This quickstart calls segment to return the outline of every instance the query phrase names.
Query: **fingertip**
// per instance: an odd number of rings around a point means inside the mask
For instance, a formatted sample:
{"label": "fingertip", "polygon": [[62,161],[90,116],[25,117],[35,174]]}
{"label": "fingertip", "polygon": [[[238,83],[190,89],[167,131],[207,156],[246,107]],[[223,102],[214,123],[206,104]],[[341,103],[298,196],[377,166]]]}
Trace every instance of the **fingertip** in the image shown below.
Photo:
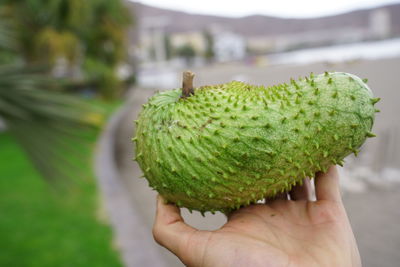
{"label": "fingertip", "polygon": [[317,184],[318,180],[321,180],[323,182],[327,182],[329,178],[329,180],[331,185],[339,186],[339,174],[337,170],[337,166],[335,165],[331,165],[326,172],[323,172],[321,171],[317,173],[316,172],[315,181]]}
{"label": "fingertip", "polygon": [[159,194],[157,194],[156,199],[156,206],[157,210],[160,205],[160,202],[164,200],[163,199]]}
{"label": "fingertip", "polygon": [[157,196],[157,205],[160,206],[166,205],[169,204],[167,200],[159,194]]}
{"label": "fingertip", "polygon": [[172,223],[178,221],[178,220],[183,221],[183,219],[180,214],[180,209],[176,206],[172,204],[167,204],[166,200],[160,195],[157,195],[157,205],[156,218],[156,222],[167,225]]}
{"label": "fingertip", "polygon": [[322,171],[317,173],[317,175],[321,176],[324,175],[334,175],[338,176],[337,166],[335,165],[331,165],[326,172],[322,172]]}
{"label": "fingertip", "polygon": [[341,198],[339,184],[339,176],[336,165],[331,165],[326,173],[320,172],[316,174],[315,183],[315,187],[317,200],[324,200],[341,201]]}
{"label": "fingertip", "polygon": [[165,199],[160,195],[158,194],[156,198],[156,203],[157,213],[160,209],[161,211],[167,203]]}

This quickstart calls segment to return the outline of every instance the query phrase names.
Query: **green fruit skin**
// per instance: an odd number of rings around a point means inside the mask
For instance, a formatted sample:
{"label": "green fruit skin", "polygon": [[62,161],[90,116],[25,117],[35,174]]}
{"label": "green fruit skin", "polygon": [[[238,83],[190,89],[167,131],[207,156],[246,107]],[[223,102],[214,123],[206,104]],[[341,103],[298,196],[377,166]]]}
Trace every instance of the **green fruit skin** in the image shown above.
{"label": "green fruit skin", "polygon": [[313,177],[317,171],[326,171],[331,164],[342,164],[344,158],[351,153],[356,153],[367,137],[373,137],[371,131],[376,110],[373,105],[380,99],[372,98],[371,89],[359,78],[348,73],[334,72],[305,78],[271,87],[256,86],[234,81],[226,84],[196,88],[195,94],[187,98],[180,98],[182,90],[178,89],[157,93],[144,105],[137,121],[136,135],[133,139],[136,144],[136,159],[151,187],[156,190],[168,201],[191,210],[228,212],[261,199],[271,197],[278,193],[288,191],[295,185],[302,182],[305,177]]}

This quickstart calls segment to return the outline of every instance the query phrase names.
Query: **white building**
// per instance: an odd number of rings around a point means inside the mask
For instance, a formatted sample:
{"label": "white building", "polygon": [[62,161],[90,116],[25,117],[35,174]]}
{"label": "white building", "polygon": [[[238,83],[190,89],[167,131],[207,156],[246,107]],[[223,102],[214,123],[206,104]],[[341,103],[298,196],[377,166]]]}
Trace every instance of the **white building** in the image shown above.
{"label": "white building", "polygon": [[203,54],[206,50],[206,41],[202,32],[196,31],[192,31],[194,32],[190,32],[176,33],[170,34],[170,40],[172,47],[177,48],[181,47],[185,45],[189,45],[199,54]]}
{"label": "white building", "polygon": [[391,33],[391,19],[389,11],[386,9],[379,9],[372,12],[369,19],[371,34],[376,38],[383,39],[389,37]]}
{"label": "white building", "polygon": [[213,48],[216,60],[220,62],[225,62],[229,61],[240,60],[244,58],[246,54],[246,44],[245,39],[241,36],[231,32],[220,32],[213,35]]}

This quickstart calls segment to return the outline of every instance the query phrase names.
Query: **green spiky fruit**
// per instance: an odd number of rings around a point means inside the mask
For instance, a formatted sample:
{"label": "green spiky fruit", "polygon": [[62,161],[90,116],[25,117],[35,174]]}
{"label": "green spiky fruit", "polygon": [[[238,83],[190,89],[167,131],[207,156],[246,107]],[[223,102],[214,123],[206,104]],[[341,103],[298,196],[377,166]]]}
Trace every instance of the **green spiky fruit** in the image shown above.
{"label": "green spiky fruit", "polygon": [[181,89],[157,93],[144,105],[137,121],[136,135],[133,139],[136,143],[136,159],[151,187],[158,191],[165,199],[178,205],[203,212],[208,211],[220,211],[225,212],[290,189],[306,177],[312,177],[317,171],[326,171],[331,164],[342,164],[344,158],[351,153],[356,153],[367,137],[373,137],[371,131],[376,110],[374,106],[378,99],[373,98],[370,89],[359,77],[345,73],[327,73],[316,76],[312,75],[304,79],[271,87],[255,86],[236,81],[220,85],[196,88],[193,95],[181,99]]}

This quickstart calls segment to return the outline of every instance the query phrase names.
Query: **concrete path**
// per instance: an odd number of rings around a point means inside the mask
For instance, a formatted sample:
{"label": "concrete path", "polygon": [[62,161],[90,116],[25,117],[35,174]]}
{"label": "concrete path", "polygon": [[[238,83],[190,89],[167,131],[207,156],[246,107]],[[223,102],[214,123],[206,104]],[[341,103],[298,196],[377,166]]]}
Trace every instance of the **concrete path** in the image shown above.
{"label": "concrete path", "polygon": [[118,139],[114,138],[118,135],[119,125],[123,124],[121,120],[128,110],[127,105],[121,109],[112,117],[100,138],[96,152],[95,165],[96,174],[103,202],[105,206],[114,234],[114,242],[121,254],[122,260],[125,266],[129,267],[146,266],[158,266],[162,267],[167,266],[165,260],[161,257],[157,247],[154,244],[152,237],[148,231],[148,225],[144,222],[143,217],[130,198],[132,191],[127,188],[124,182],[121,178],[115,155],[120,155],[115,149],[119,146],[115,143]]}
{"label": "concrete path", "polygon": [[[270,85],[287,81],[291,77],[304,76],[312,71],[318,73],[327,70],[338,70],[354,73],[370,79],[370,86],[375,89],[376,95],[384,98],[380,107],[383,115],[378,116],[375,127],[378,132],[399,124],[400,105],[396,104],[400,96],[398,88],[399,80],[400,59],[387,60],[354,62],[350,64],[327,65],[323,64],[316,64],[307,66],[259,68],[242,66],[226,66],[195,70],[196,76],[196,86],[226,82],[239,75],[254,83]],[[345,191],[344,196],[344,201],[359,244],[364,266],[378,266],[383,267],[398,266],[400,262],[400,211],[398,207],[400,202],[400,184],[391,184],[387,187],[383,186],[375,187],[367,183],[359,193]],[[152,241],[151,229],[153,222],[155,210],[155,192],[150,190],[145,179],[139,179],[141,172],[136,163],[131,160],[133,156],[133,146],[130,140],[133,134],[133,120],[136,119],[141,106],[155,91],[150,89],[134,90],[129,97],[129,101],[115,133],[116,147],[115,156],[123,187],[129,194],[131,208],[141,225],[137,229],[138,234],[128,232],[128,238],[137,238],[138,246],[145,240],[146,245],[139,249],[142,258],[153,260],[155,254],[164,262],[159,265],[135,265],[138,266],[183,266],[178,259],[173,255]],[[198,213],[190,214],[184,209],[183,214],[188,223],[202,229],[215,229],[221,226],[225,221],[224,216],[220,214],[201,217]],[[375,147],[370,144],[372,150],[379,146],[379,138],[367,142],[376,143]],[[393,160],[390,167],[400,167],[398,160]],[[137,255],[138,251],[131,251]],[[128,208],[124,204],[122,208]],[[353,162],[357,166],[357,161]]]}

